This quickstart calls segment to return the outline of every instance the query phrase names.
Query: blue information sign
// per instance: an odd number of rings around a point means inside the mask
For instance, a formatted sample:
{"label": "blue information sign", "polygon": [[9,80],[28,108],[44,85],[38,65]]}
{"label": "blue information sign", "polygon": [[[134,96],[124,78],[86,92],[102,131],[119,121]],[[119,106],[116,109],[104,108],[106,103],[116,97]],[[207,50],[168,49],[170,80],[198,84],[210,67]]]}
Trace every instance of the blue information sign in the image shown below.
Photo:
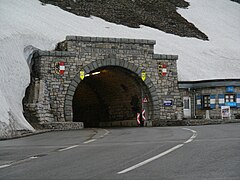
{"label": "blue information sign", "polygon": [[237,103],[235,102],[226,102],[225,104],[226,106],[235,107],[237,106]]}
{"label": "blue information sign", "polygon": [[233,93],[234,91],[234,86],[227,86],[226,88],[226,92],[229,93]]}
{"label": "blue information sign", "polygon": [[172,100],[165,100],[164,102],[164,106],[172,106]]}

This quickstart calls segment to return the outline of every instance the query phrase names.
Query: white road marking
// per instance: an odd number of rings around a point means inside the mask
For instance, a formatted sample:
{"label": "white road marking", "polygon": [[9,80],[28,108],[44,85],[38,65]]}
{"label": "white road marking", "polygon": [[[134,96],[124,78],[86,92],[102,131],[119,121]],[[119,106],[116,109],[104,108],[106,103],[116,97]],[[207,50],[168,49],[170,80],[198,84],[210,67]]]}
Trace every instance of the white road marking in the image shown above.
{"label": "white road marking", "polygon": [[96,139],[93,139],[89,140],[82,143],[86,144],[96,141]]}
{"label": "white road marking", "polygon": [[189,143],[193,141],[193,139],[195,139],[197,135],[197,132],[194,130],[187,128],[181,128],[187,130],[188,130],[194,133],[193,134],[191,137],[189,137],[191,138],[184,142],[184,144],[185,144]]}
{"label": "white road marking", "polygon": [[193,130],[186,128],[182,128],[182,129],[188,130],[192,132],[193,132],[193,134],[188,140],[183,143],[185,144],[179,144],[170,149],[163,152],[153,157],[146,160],[135,165],[121,171],[116,174],[123,174],[133,170],[149,163],[166,155],[170,153],[171,152],[176,151],[174,150],[178,149],[186,144],[192,142],[195,137],[196,139],[197,133],[197,132]]}
{"label": "white road marking", "polygon": [[80,145],[72,145],[74,146],[69,146],[69,147],[58,150],[60,152],[64,151],[78,147]]}
{"label": "white road marking", "polygon": [[130,171],[140,167],[157,159],[177,149],[183,146],[183,144],[178,144],[180,145],[175,146],[172,148],[168,150],[153,157],[142,162],[128,168],[117,173],[118,174],[122,174]]}
{"label": "white road marking", "polygon": [[[15,163],[8,164],[0,165],[0,169],[6,168],[16,164],[22,163],[27,161],[39,158],[40,157],[34,156],[33,156],[29,157],[29,158],[14,162]],[[77,147],[80,145],[74,145],[72,146],[71,146],[61,149],[58,150],[58,152],[60,152],[72,149]],[[108,130],[104,129],[105,133],[101,136],[99,137],[103,137],[109,134],[110,132]],[[95,141],[98,139],[93,139],[89,140],[82,143],[87,144]]]}
{"label": "white road marking", "polygon": [[12,165],[13,164],[4,164],[6,165],[2,165],[1,164],[0,169],[8,167]]}
{"label": "white road marking", "polygon": [[33,156],[28,159],[36,159],[40,157],[34,156]]}
{"label": "white road marking", "polygon": [[13,162],[9,164],[2,165],[1,164],[0,169],[9,167],[13,165],[16,165],[22,163],[27,162],[31,160],[39,158],[40,157],[34,156],[31,157],[17,161]]}
{"label": "white road marking", "polygon": [[104,129],[105,133],[101,136],[100,137],[102,138],[110,133],[108,130]]}
{"label": "white road marking", "polygon": [[103,136],[105,136],[109,134],[110,132],[108,130],[104,129],[105,133]]}

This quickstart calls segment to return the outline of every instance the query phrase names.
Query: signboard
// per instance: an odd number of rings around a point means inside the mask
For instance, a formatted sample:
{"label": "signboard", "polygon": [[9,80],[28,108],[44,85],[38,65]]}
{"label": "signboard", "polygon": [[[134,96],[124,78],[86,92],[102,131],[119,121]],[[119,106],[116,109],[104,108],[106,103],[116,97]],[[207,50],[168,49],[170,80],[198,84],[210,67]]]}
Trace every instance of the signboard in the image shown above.
{"label": "signboard", "polygon": [[146,97],[142,99],[142,103],[147,103],[148,102],[148,98]]}
{"label": "signboard", "polygon": [[146,79],[146,72],[144,71],[142,71],[141,76],[142,80],[145,81]]}
{"label": "signboard", "polygon": [[221,111],[222,119],[225,118],[229,118],[231,114],[230,113],[230,106],[221,106]]}
{"label": "signboard", "polygon": [[226,92],[229,93],[233,93],[234,91],[234,86],[227,86],[226,88]]}
{"label": "signboard", "polygon": [[80,79],[83,80],[85,76],[85,72],[84,71],[80,71]]}
{"label": "signboard", "polygon": [[137,113],[137,124],[140,125],[140,113]]}
{"label": "signboard", "polygon": [[235,102],[226,102],[225,104],[226,106],[235,107],[237,106],[237,103]]}
{"label": "signboard", "polygon": [[236,103],[237,103],[237,107],[240,107],[240,94],[237,94]]}
{"label": "signboard", "polygon": [[172,106],[173,105],[172,100],[164,100],[164,104],[163,102],[164,106]]}
{"label": "signboard", "polygon": [[142,120],[145,121],[146,119],[146,113],[145,109],[142,109]]}

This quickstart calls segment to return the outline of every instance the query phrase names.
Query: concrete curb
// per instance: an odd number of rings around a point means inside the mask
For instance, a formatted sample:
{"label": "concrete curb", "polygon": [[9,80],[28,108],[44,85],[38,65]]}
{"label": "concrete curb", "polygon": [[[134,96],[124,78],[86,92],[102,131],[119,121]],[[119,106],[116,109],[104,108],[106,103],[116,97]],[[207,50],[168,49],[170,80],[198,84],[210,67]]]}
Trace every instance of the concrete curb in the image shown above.
{"label": "concrete curb", "polygon": [[33,132],[27,131],[19,132],[19,134],[11,136],[12,137],[6,137],[2,138],[1,136],[0,141],[15,139],[26,137],[35,135],[42,134],[47,132],[56,131],[51,129],[46,129],[44,130],[37,130]]}

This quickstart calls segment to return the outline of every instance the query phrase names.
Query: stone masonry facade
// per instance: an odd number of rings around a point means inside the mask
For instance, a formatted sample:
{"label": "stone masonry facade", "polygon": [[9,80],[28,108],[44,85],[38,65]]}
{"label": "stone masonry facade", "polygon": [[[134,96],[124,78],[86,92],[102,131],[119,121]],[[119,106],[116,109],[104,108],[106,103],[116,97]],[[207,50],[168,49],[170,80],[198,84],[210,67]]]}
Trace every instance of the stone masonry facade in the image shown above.
{"label": "stone masonry facade", "polygon": [[[151,115],[152,126],[164,125],[168,121],[181,121],[183,114],[182,100],[178,86],[177,62],[178,56],[172,55],[154,54],[154,46],[156,42],[152,40],[134,39],[109,38],[93,37],[67,36],[65,41],[61,42],[56,51],[37,51],[33,57],[33,64],[31,76],[31,83],[27,90],[28,94],[24,101],[24,105],[25,115],[27,119],[33,119],[39,123],[66,122],[73,122],[73,116],[72,103],[74,94],[78,86],[81,82],[80,75],[80,71],[84,71],[87,74],[99,68],[108,66],[124,68],[134,73],[141,79],[143,70],[146,72],[146,78],[143,83],[148,90],[152,106]],[[64,75],[56,74],[56,62],[64,62],[65,68]],[[166,76],[160,76],[158,67],[159,63],[167,66],[167,72]],[[173,103],[169,106],[163,105],[165,101],[170,101]]]}

